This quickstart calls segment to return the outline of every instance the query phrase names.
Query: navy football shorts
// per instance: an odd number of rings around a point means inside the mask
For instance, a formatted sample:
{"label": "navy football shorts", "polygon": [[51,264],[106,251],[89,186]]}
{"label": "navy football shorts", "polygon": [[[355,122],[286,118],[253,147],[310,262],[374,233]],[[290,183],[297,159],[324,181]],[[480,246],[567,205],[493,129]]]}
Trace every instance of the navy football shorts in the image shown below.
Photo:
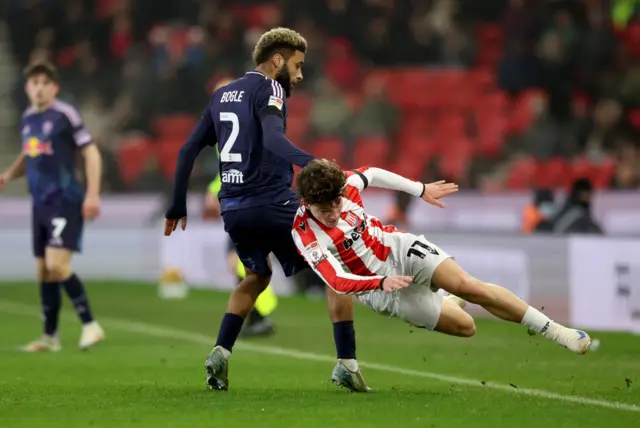
{"label": "navy football shorts", "polygon": [[84,222],[81,203],[61,202],[57,202],[50,204],[33,206],[32,216],[33,252],[35,257],[44,257],[46,248],[50,247],[67,249],[74,252],[80,252],[82,245],[83,228]]}
{"label": "navy football shorts", "polygon": [[300,271],[309,267],[303,257],[298,253],[291,234],[292,226],[299,203],[294,199],[285,204],[281,203],[229,211],[222,213],[225,229],[232,241],[239,258],[245,267],[263,277],[270,276],[272,272],[268,262],[269,253],[273,253],[279,261],[286,276],[291,276]]}

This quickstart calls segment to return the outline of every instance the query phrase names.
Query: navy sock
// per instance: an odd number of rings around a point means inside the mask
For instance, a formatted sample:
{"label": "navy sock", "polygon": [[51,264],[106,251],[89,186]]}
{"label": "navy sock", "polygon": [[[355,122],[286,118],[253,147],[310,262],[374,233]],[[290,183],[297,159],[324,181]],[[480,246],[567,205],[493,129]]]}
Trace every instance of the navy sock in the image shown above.
{"label": "navy sock", "polygon": [[61,283],[63,285],[68,296],[71,300],[78,315],[82,323],[85,324],[92,322],[94,319],[92,315],[87,295],[86,296],[85,287],[76,274],[72,274],[68,279]]}
{"label": "navy sock", "polygon": [[356,344],[354,324],[352,320],[348,321],[342,321],[333,323],[334,337],[338,359],[356,359]]}
{"label": "navy sock", "polygon": [[225,313],[222,320],[219,331],[217,340],[215,346],[221,346],[231,352],[237,338],[242,328],[244,320],[240,315],[229,313]]}
{"label": "navy sock", "polygon": [[41,305],[44,318],[44,333],[49,336],[53,336],[56,334],[58,326],[59,314],[61,308],[62,300],[60,284],[56,282],[41,282],[40,287]]}

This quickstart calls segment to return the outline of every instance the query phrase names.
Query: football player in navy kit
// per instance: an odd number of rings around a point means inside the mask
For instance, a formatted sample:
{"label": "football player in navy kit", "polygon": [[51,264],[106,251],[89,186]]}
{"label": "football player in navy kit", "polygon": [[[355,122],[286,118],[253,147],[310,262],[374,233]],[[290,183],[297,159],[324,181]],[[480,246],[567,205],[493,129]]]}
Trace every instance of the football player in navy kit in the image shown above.
{"label": "football player in navy kit", "polygon": [[[94,319],[83,283],[71,269],[72,253],[81,251],[84,220],[91,221],[99,215],[100,203],[101,156],[75,107],[56,99],[59,89],[58,75],[54,66],[47,63],[37,63],[25,68],[26,83],[25,88],[31,105],[23,114],[21,123],[22,135],[22,152],[12,165],[0,176],[0,189],[11,181],[26,175],[33,202],[32,218],[33,238],[33,251],[36,261],[44,324],[44,336],[26,345],[23,349],[30,352],[61,350],[58,334],[58,319],[62,301],[61,290],[65,289],[83,325],[79,347],[85,350],[105,338],[104,331]],[[86,178],[86,192],[76,177],[76,159],[79,152],[84,159]]]}
{"label": "football player in navy kit", "polygon": [[[245,319],[253,307],[257,298],[270,282],[271,272],[268,257],[271,252],[277,257],[286,275],[290,276],[308,266],[298,253],[291,237],[290,231],[299,202],[291,188],[293,177],[293,164],[303,167],[315,158],[297,147],[286,138],[287,98],[295,86],[301,82],[307,42],[299,33],[285,28],[276,28],[262,34],[252,54],[257,68],[215,91],[198,125],[180,151],[176,170],[172,202],[166,214],[165,235],[169,235],[180,225],[184,230],[187,222],[186,202],[189,177],[196,158],[204,147],[219,145],[221,188],[218,194],[225,230],[229,234],[239,258],[246,268],[246,276],[233,291],[223,317],[215,347],[205,361],[208,387],[215,390],[226,390],[228,386],[228,361]],[[353,305],[351,299],[327,290],[329,312],[333,323],[338,361],[332,377],[333,381],[354,391],[369,391],[355,360],[355,331],[353,325]]]}

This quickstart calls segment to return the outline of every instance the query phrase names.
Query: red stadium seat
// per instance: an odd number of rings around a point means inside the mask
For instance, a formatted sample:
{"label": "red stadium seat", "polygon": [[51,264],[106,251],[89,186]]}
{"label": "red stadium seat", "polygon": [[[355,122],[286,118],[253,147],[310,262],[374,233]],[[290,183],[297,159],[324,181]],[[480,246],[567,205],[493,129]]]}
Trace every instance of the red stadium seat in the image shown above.
{"label": "red stadium seat", "polygon": [[117,158],[120,175],[122,179],[127,185],[131,185],[139,178],[143,171],[148,158],[152,155],[153,149],[153,144],[152,140],[145,136],[135,136],[133,137],[123,138],[117,152]]}
{"label": "red stadium seat", "polygon": [[389,170],[408,178],[421,181],[429,158],[412,155],[411,153],[400,153],[394,162],[389,166]]}
{"label": "red stadium seat", "polygon": [[537,172],[539,167],[537,161],[533,158],[527,157],[515,161],[509,166],[505,186],[506,184],[507,189],[514,190],[524,190],[534,187]]}
{"label": "red stadium seat", "polygon": [[389,162],[390,142],[383,138],[361,138],[356,141],[353,160],[353,166],[357,167],[362,166],[375,166],[385,168]]}
{"label": "red stadium seat", "polygon": [[174,139],[163,139],[158,142],[158,157],[161,173],[168,179],[172,180],[174,175],[178,153],[184,142],[182,139],[178,140]]}
{"label": "red stadium seat", "polygon": [[344,143],[340,139],[334,138],[323,138],[313,142],[311,145],[311,153],[318,158],[324,158],[335,161],[340,165],[344,167]]}
{"label": "red stadium seat", "polygon": [[534,119],[534,108],[535,100],[540,98],[544,99],[548,96],[542,91],[538,90],[529,90],[520,94],[515,101],[511,115],[510,122],[510,132],[517,134],[521,134],[528,130]]}
{"label": "red stadium seat", "polygon": [[309,129],[309,117],[300,115],[293,115],[288,117],[287,124],[287,129],[286,134],[288,139],[298,146],[303,146],[305,142],[308,129]]}
{"label": "red stadium seat", "polygon": [[441,141],[447,141],[451,139],[458,139],[466,136],[466,121],[464,116],[459,114],[452,114],[450,115],[446,115],[439,117],[436,123],[435,133],[435,137]]}
{"label": "red stadium seat", "polygon": [[291,97],[287,99],[287,108],[289,115],[301,115],[305,116],[309,114],[313,105],[313,101],[310,95],[306,93],[302,92],[296,92],[295,96]]}
{"label": "red stadium seat", "polygon": [[572,170],[570,165],[563,158],[553,158],[541,164],[537,171],[536,182],[537,186],[540,187],[555,189],[563,188],[567,188],[570,186],[572,179]]}
{"label": "red stadium seat", "polygon": [[507,135],[509,123],[507,118],[498,114],[492,115],[484,115],[479,113],[476,117],[476,126],[478,139],[477,152],[484,157],[493,158],[499,155]]}
{"label": "red stadium seat", "polygon": [[469,164],[471,160],[471,156],[469,152],[465,151],[453,151],[453,150],[443,154],[438,164],[439,171],[442,175],[442,179],[445,179],[460,183],[466,180]]}
{"label": "red stadium seat", "polygon": [[198,120],[197,116],[185,114],[173,114],[169,115],[164,115],[154,118],[152,125],[153,130],[159,138],[168,139],[181,139],[185,140],[190,134],[196,126]]}

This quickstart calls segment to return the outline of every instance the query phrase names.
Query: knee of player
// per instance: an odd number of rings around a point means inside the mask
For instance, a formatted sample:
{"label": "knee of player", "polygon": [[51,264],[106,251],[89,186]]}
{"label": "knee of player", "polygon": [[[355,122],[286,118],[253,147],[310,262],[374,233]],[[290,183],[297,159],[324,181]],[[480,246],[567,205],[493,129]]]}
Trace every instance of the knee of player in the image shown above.
{"label": "knee of player", "polygon": [[476,333],[476,326],[474,321],[472,317],[468,315],[468,319],[460,323],[459,330],[459,335],[462,337],[471,337],[475,335]]}
{"label": "knee of player", "polygon": [[57,282],[65,280],[71,275],[71,269],[70,265],[66,263],[52,262],[46,262],[46,275],[47,281],[53,282]]}

